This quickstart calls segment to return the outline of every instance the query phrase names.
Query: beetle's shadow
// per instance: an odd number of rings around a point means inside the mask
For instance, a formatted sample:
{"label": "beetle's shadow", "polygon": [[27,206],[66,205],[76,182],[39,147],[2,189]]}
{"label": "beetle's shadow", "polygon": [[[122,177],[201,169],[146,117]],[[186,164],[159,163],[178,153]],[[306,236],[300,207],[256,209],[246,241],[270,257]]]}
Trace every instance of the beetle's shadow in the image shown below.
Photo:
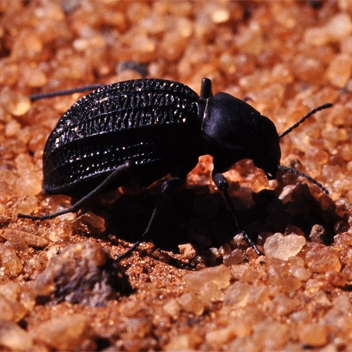
{"label": "beetle's shadow", "polygon": [[[157,248],[178,253],[178,246],[183,243],[193,243],[197,249],[205,250],[211,247],[219,247],[232,239],[237,230],[233,219],[220,192],[210,193],[207,188],[181,188],[167,196],[155,227],[146,241],[152,241]],[[241,187],[239,192],[231,192],[233,201],[247,233],[256,242],[259,234],[280,232],[284,233],[287,226],[292,225],[302,230],[308,240],[313,226],[318,224],[324,227],[327,235],[324,240],[325,244],[331,243],[334,233],[334,225],[339,219],[333,202],[327,195],[321,195],[322,199],[318,200],[310,193],[309,188],[306,184],[297,184],[291,193],[282,199],[277,196],[278,191],[264,190],[258,193],[254,193],[249,189]],[[104,216],[107,220],[107,229],[106,234],[114,234],[117,238],[132,242],[139,241],[147,226],[156,203],[157,196],[151,195],[147,189],[136,195],[122,195],[115,203],[104,210]],[[244,205],[243,198],[252,197],[252,202],[249,208]]]}

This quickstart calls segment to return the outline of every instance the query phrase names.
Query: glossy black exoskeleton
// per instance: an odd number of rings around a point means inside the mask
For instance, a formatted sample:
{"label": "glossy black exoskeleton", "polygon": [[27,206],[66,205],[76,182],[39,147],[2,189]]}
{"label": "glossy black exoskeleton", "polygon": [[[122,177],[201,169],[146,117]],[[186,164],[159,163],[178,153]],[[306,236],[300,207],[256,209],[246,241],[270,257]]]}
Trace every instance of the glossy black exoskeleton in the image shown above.
{"label": "glossy black exoskeleton", "polygon": [[[202,82],[200,97],[187,86],[173,81],[154,79],[144,79],[122,82],[100,87],[77,101],[60,119],[48,139],[45,147],[43,159],[43,170],[44,174],[43,191],[48,194],[59,193],[84,197],[70,208],[50,215],[36,216],[19,214],[19,217],[43,220],[52,218],[65,213],[76,211],[91,197],[109,188],[116,188],[132,181],[136,181],[144,187],[169,174],[175,178],[183,178],[197,165],[199,155],[210,154],[213,158],[213,179],[217,187],[222,190],[235,218],[236,224],[241,227],[227,191],[228,183],[222,173],[230,169],[233,164],[245,158],[252,159],[255,165],[264,170],[269,179],[274,179],[278,170],[283,169],[304,176],[326,191],[318,182],[297,170],[280,166],[281,153],[279,139],[315,112],[331,106],[326,104],[310,112],[291,128],[279,136],[274,123],[243,101],[225,93],[212,94],[211,80],[205,78]],[[155,208],[149,224],[143,236],[148,233],[159,209]],[[35,99],[59,95],[50,93],[31,97]],[[162,191],[164,194],[173,181],[168,178]],[[244,231],[243,232],[250,244],[259,252]]]}

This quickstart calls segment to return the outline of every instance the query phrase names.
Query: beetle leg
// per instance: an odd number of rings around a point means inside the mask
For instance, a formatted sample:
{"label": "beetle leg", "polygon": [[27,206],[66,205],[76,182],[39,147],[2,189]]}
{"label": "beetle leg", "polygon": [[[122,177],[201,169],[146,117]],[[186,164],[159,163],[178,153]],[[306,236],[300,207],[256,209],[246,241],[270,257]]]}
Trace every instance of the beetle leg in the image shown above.
{"label": "beetle leg", "polygon": [[63,90],[44,93],[39,93],[30,95],[29,98],[32,101],[43,99],[56,97],[61,96],[70,95],[76,93],[85,92],[95,90],[103,86],[104,85],[98,84],[90,84],[92,85],[83,86],[70,89]]}
{"label": "beetle leg", "polygon": [[162,185],[161,189],[161,193],[158,198],[156,206],[154,208],[153,212],[146,228],[139,241],[135,242],[126,252],[116,258],[116,261],[119,261],[127,256],[135,250],[143,240],[145,240],[147,236],[151,233],[154,227],[158,220],[160,214],[163,207],[166,196],[171,190],[177,188],[182,184],[184,179],[179,177],[172,177],[172,178],[165,180]]}
{"label": "beetle leg", "polygon": [[119,177],[122,173],[133,174],[132,167],[133,169],[133,162],[128,161],[118,167],[102,182],[94,189],[70,207],[66,209],[50,214],[42,216],[35,216],[23,214],[18,214],[18,218],[28,218],[34,220],[42,220],[51,219],[56,217],[62,215],[73,212],[77,212],[84,204],[95,196],[99,194],[103,191]]}
{"label": "beetle leg", "polygon": [[217,173],[213,175],[213,181],[220,191],[221,190],[228,205],[235,221],[236,226],[241,232],[250,246],[255,250],[258,255],[262,255],[262,253],[258,248],[255,243],[251,240],[248,234],[242,229],[242,225],[236,209],[232,202],[227,189],[229,185],[227,180],[225,176],[220,173]]}

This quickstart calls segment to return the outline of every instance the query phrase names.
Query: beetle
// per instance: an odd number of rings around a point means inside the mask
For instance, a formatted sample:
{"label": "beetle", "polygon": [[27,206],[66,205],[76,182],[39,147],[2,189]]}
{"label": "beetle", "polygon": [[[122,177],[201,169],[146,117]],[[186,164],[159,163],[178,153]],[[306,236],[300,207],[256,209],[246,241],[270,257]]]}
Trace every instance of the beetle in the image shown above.
{"label": "beetle", "polygon": [[[279,140],[310,116],[318,111],[331,107],[333,104],[325,104],[311,111],[286,131],[279,135],[273,122],[244,101],[222,92],[213,96],[211,79],[203,78],[200,96],[186,85],[175,81],[156,79],[143,79],[119,82],[111,85],[101,86],[89,94],[81,98],[65,112],[49,136],[45,146],[43,157],[43,192],[49,194],[61,193],[82,198],[69,208],[55,213],[41,216],[18,214],[18,217],[39,220],[50,219],[66,213],[78,211],[87,200],[107,189],[119,187],[131,181],[135,181],[144,187],[169,174],[173,177],[165,181],[162,187],[162,195],[181,181],[196,166],[199,156],[209,153],[213,158],[213,170],[212,177],[215,184],[222,192],[235,220],[237,226],[259,255],[259,250],[245,232],[227,191],[228,181],[222,173],[227,171],[237,162],[245,158],[253,160],[255,166],[263,170],[269,179],[275,179],[279,168],[305,177],[327,193],[326,189],[318,182],[300,171],[280,165],[281,153]],[[32,100],[80,91],[93,87],[85,87],[68,91],[48,93],[31,96]],[[148,225],[142,237],[146,237],[156,220],[162,206],[155,207]],[[118,259],[124,257],[142,242],[138,241]]]}

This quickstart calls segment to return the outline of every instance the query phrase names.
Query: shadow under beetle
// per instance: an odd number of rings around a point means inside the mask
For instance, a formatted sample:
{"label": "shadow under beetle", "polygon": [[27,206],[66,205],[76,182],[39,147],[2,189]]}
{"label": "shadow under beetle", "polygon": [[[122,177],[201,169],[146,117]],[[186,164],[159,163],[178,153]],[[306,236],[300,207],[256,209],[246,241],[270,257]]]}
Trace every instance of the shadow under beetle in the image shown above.
{"label": "shadow under beetle", "polygon": [[[50,219],[63,214],[78,211],[86,201],[105,190],[121,186],[131,181],[136,181],[142,186],[147,186],[168,174],[173,177],[163,183],[160,200],[155,208],[141,240],[149,234],[162,207],[162,199],[168,189],[181,182],[196,165],[200,155],[209,154],[213,157],[214,170],[212,176],[214,183],[222,192],[233,215],[236,225],[257,253],[262,254],[243,229],[227,190],[229,181],[221,174],[228,171],[234,163],[246,158],[252,159],[256,167],[261,168],[269,179],[275,179],[279,169],[295,173],[306,178],[328,193],[320,183],[298,170],[280,165],[281,152],[279,140],[315,112],[331,107],[333,104],[325,104],[311,111],[291,127],[279,135],[273,122],[245,102],[221,91],[213,97],[211,80],[204,77],[202,81],[200,98],[192,89],[178,82],[158,79],[142,79],[121,82],[105,86],[89,86],[66,91],[40,94],[31,96],[32,100],[68,94],[98,88],[77,101],[60,119],[48,138],[43,154],[43,192],[50,194],[60,193],[83,197],[69,208],[49,215],[37,216],[18,214],[18,217],[39,220]],[[120,260],[135,249],[142,241],[138,241],[117,259]]]}

